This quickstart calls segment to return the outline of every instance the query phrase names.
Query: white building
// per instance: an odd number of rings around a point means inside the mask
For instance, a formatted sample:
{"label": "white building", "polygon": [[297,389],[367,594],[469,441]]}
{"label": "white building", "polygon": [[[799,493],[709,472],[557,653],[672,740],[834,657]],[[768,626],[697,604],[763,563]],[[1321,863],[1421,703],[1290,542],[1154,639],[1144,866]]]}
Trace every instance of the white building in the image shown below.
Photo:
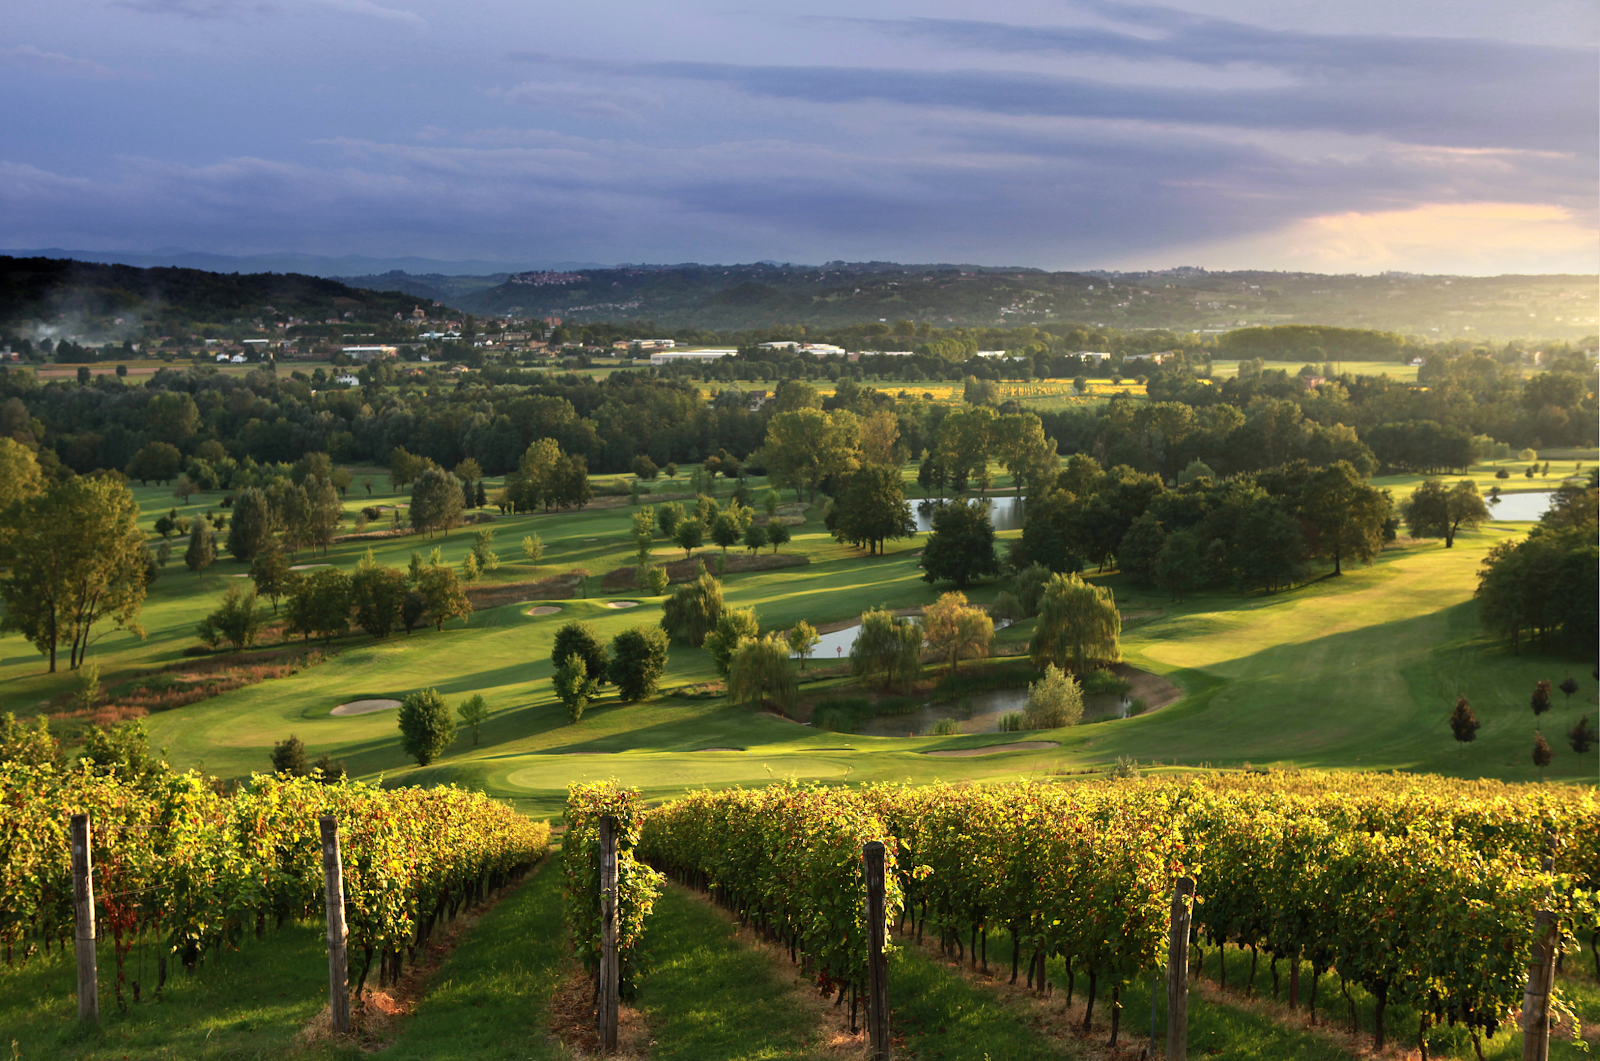
{"label": "white building", "polygon": [[630,342],[629,346],[634,349],[643,351],[648,350],[669,350],[675,347],[675,341],[668,339],[638,339]]}
{"label": "white building", "polygon": [[1173,355],[1171,351],[1163,352],[1125,354],[1123,360],[1125,364],[1137,361],[1148,361],[1159,365]]}
{"label": "white building", "polygon": [[657,366],[690,360],[713,360],[735,355],[737,350],[731,349],[712,349],[677,351],[659,351],[651,354],[650,365]]}
{"label": "white building", "polygon": [[357,376],[350,374],[343,374],[335,377],[336,383],[348,386],[360,386],[360,381]]}
{"label": "white building", "polygon": [[1112,356],[1108,352],[1078,351],[1071,355],[1076,357],[1085,362],[1090,362],[1096,364],[1102,364]]}

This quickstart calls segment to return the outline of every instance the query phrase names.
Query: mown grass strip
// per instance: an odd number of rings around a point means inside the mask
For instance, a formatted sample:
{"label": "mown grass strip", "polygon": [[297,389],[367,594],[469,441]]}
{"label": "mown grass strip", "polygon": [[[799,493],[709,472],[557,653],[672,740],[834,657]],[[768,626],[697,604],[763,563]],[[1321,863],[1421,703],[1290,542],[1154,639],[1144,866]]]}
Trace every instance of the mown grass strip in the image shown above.
{"label": "mown grass strip", "polygon": [[440,968],[424,999],[405,1021],[393,1045],[373,1056],[400,1061],[554,1061],[569,1056],[548,1034],[548,1005],[562,974],[562,960],[566,950],[560,891],[560,874],[547,862],[534,876],[484,915]]}
{"label": "mown grass strip", "polygon": [[652,1061],[755,1061],[816,1056],[821,1046],[815,1008],[795,1004],[793,981],[770,955],[740,943],[738,928],[725,914],[676,885],[668,885],[655,907],[649,930],[649,969],[636,1003],[649,1015]]}

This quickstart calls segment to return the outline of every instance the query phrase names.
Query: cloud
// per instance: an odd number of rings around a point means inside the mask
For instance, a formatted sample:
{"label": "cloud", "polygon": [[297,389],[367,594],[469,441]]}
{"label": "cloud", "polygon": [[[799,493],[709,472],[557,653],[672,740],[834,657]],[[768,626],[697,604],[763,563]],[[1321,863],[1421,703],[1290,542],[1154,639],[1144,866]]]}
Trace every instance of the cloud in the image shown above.
{"label": "cloud", "polygon": [[369,0],[114,0],[118,5],[146,13],[178,16],[196,20],[248,20],[291,13],[296,7],[301,13],[317,8],[408,25],[417,28],[427,28],[427,21],[414,12],[386,7]]}
{"label": "cloud", "polygon": [[0,48],[0,63],[32,66],[56,72],[100,77],[111,76],[115,73],[112,69],[97,62],[60,53],[44,51],[33,45],[21,45],[8,48]]}
{"label": "cloud", "polygon": [[612,91],[576,82],[542,82],[528,81],[504,90],[490,90],[491,97],[543,111],[583,117],[639,122],[645,120],[641,112],[654,104],[654,97],[639,90]]}
{"label": "cloud", "polygon": [[[1161,263],[1197,255],[1212,268],[1252,268],[1254,263],[1272,259],[1278,268],[1333,273],[1372,273],[1391,270],[1444,274],[1591,272],[1594,250],[1600,231],[1563,207],[1541,203],[1469,202],[1425,204],[1402,210],[1335,213],[1300,219],[1277,230],[1244,238],[1162,250]],[[1126,268],[1142,268],[1157,260],[1147,254],[1120,264]]]}

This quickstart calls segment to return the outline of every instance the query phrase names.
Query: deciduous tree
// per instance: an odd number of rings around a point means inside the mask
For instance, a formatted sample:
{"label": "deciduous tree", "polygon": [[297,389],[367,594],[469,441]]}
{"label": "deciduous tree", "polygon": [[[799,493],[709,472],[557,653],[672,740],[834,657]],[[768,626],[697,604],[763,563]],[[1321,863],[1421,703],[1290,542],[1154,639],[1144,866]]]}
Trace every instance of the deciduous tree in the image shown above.
{"label": "deciduous tree", "polygon": [[767,702],[774,703],[785,716],[792,713],[796,700],[796,682],[789,665],[787,644],[774,633],[765,637],[745,639],[739,644],[729,661],[727,687],[730,701],[757,709]]}
{"label": "deciduous tree", "polygon": [[939,506],[934,512],[931,532],[921,558],[924,581],[950,581],[963,588],[976,579],[999,574],[1000,566],[994,551],[995,536],[986,501],[957,499]]}
{"label": "deciduous tree", "polygon": [[1039,669],[1052,664],[1080,675],[1120,659],[1119,639],[1121,628],[1120,616],[1112,592],[1107,588],[1084,582],[1077,574],[1056,574],[1046,586],[1041,602],[1037,629],[1030,645],[1030,657]]}
{"label": "deciduous tree", "polygon": [[607,674],[618,690],[620,699],[625,702],[637,702],[655,693],[668,662],[668,640],[666,634],[658,628],[641,625],[623,631],[614,637],[611,644],[611,656]]}
{"label": "deciduous tree", "polygon": [[838,497],[828,511],[825,524],[838,542],[866,546],[871,554],[881,555],[883,542],[916,535],[916,525],[905,497],[900,473],[896,467],[868,464],[846,476]]}
{"label": "deciduous tree", "polygon": [[410,693],[402,700],[398,713],[398,724],[402,737],[402,746],[407,755],[414,757],[420,766],[427,766],[437,759],[451,743],[455,734],[455,723],[445,699],[433,687]]}

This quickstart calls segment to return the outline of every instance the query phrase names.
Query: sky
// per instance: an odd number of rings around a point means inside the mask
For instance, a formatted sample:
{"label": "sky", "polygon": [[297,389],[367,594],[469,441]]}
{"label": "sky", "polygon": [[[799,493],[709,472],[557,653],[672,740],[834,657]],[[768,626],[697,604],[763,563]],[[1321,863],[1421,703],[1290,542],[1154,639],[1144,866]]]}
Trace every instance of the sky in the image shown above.
{"label": "sky", "polygon": [[1596,272],[1600,7],[1587,0],[1176,0],[1172,4],[1079,0],[821,0],[803,5],[773,0],[588,0],[577,5],[496,0],[57,0],[9,6],[0,33],[0,245],[136,252],[171,247],[230,254],[282,253],[605,262],[891,261],[1118,269],[1202,268],[1474,274]]}

